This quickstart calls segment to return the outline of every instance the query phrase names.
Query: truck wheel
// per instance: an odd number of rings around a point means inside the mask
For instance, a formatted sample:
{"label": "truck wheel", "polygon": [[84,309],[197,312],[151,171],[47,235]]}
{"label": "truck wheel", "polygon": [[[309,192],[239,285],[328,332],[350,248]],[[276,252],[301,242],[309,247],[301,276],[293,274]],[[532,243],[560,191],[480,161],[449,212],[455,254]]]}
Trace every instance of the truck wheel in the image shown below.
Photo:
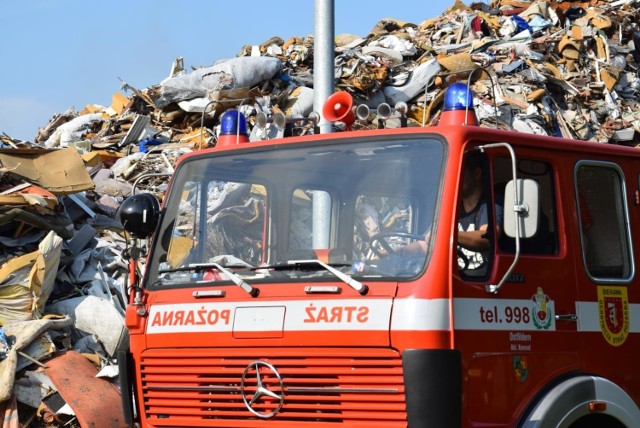
{"label": "truck wheel", "polygon": [[570,428],[600,428],[604,427],[611,428],[627,428],[625,425],[613,417],[607,415],[603,415],[597,414],[595,415],[583,416],[570,425]]}

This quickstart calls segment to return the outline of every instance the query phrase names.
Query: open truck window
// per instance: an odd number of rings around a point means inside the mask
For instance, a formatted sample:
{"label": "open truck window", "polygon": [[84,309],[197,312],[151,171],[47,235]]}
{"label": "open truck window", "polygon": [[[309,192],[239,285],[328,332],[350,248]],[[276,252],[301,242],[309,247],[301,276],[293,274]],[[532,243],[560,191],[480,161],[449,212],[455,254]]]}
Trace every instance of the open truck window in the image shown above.
{"label": "open truck window", "polygon": [[[555,199],[554,170],[552,165],[543,161],[519,158],[516,167],[518,178],[534,180],[538,184],[539,192],[539,209],[540,213],[538,227],[535,235],[521,240],[520,249],[523,254],[538,255],[555,255],[558,251],[557,209]],[[495,184],[496,199],[503,199],[505,186],[511,175],[511,159],[500,157],[494,160],[493,169]],[[499,248],[503,251],[511,253],[515,252],[515,240],[502,233],[499,242]]]}

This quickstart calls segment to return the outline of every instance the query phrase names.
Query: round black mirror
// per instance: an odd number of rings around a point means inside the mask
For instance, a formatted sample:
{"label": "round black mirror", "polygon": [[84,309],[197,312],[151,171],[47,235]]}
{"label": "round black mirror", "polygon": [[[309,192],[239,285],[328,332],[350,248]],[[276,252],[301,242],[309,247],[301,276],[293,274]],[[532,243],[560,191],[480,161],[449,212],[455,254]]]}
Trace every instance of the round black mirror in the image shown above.
{"label": "round black mirror", "polygon": [[160,205],[158,200],[154,195],[147,193],[142,193],[131,196],[124,200],[118,209],[116,216],[126,231],[136,238],[144,239],[152,235],[157,225],[160,214]]}

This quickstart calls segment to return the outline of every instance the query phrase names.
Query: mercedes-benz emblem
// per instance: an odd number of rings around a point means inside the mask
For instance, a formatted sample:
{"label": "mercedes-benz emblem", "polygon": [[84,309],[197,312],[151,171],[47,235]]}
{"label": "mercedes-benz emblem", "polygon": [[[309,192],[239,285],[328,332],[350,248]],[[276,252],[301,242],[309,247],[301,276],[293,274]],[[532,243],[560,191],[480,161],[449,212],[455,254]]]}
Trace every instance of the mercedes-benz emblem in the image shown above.
{"label": "mercedes-benz emblem", "polygon": [[[248,410],[259,418],[267,419],[272,417],[278,413],[283,406],[284,398],[284,385],[281,376],[273,365],[262,361],[254,361],[245,368],[241,378],[241,384],[240,388],[243,401]],[[262,411],[256,410],[257,407],[267,409]]]}

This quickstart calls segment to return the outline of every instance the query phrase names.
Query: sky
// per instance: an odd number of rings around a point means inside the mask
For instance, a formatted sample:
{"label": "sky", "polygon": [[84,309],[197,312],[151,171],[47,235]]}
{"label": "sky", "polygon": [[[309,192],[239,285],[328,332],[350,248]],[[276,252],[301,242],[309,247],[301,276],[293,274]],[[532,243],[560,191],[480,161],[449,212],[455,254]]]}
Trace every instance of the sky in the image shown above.
{"label": "sky", "polygon": [[[120,92],[127,96],[132,94],[121,89],[121,79],[140,90],[156,85],[168,76],[175,58],[182,56],[185,70],[210,65],[219,60],[234,58],[244,45],[258,45],[275,35],[285,40],[295,36],[304,37],[314,34],[314,0],[284,0],[265,2],[253,0],[236,1],[228,0],[118,0],[106,1],[84,0],[0,0],[0,14],[2,21],[0,28],[0,133],[18,140],[34,141],[38,128],[44,128],[52,118],[70,108],[80,111],[87,104],[111,105],[113,93]],[[346,33],[364,37],[382,19],[391,18],[416,24],[441,15],[455,0],[334,0],[334,35]]]}

